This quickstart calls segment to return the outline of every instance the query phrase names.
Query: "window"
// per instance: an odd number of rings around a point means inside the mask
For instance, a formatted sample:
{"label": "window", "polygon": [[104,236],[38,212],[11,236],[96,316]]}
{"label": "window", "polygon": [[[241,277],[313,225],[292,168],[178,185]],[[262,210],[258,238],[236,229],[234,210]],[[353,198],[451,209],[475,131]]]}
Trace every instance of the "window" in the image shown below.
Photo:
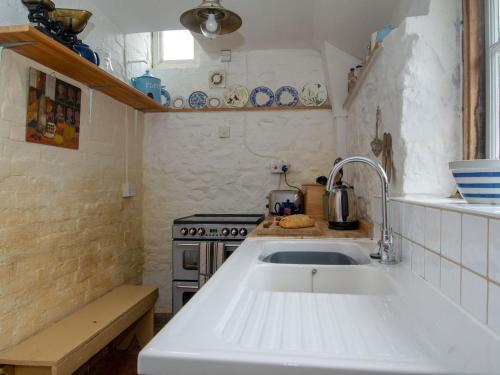
{"label": "window", "polygon": [[187,30],[173,30],[167,31],[157,32],[153,34],[153,48],[154,68],[164,68],[180,66],[189,66],[196,62],[196,51],[197,53],[196,43],[191,33]]}
{"label": "window", "polygon": [[486,158],[500,158],[500,61],[500,12],[500,0],[486,0],[486,53],[487,81],[486,85],[487,107],[486,146]]}

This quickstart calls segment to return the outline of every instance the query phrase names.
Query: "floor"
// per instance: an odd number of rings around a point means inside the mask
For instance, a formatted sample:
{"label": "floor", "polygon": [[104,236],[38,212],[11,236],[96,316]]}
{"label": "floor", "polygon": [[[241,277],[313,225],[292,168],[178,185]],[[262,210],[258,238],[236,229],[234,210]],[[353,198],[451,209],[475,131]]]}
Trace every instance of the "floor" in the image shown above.
{"label": "floor", "polygon": [[[137,360],[138,354],[141,349],[136,340],[134,341],[126,351],[114,349],[114,344],[112,343],[95,356],[77,371],[72,375],[137,375]],[[160,331],[163,327],[171,318],[170,314],[155,314],[155,334]]]}

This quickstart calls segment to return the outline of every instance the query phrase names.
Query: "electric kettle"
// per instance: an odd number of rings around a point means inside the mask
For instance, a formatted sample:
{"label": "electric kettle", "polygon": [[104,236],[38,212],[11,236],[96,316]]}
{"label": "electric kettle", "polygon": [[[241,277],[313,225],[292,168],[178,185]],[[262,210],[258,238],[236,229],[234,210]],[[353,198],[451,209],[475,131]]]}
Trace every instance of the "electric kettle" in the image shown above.
{"label": "electric kettle", "polygon": [[[343,174],[339,172],[340,178],[336,183],[333,190],[330,192],[326,191],[324,198],[324,214],[325,218],[329,223],[329,228],[337,230],[354,230],[359,228],[359,222],[357,218],[357,199],[354,192],[354,188],[350,186],[342,181]],[[337,158],[335,165],[339,160]]]}

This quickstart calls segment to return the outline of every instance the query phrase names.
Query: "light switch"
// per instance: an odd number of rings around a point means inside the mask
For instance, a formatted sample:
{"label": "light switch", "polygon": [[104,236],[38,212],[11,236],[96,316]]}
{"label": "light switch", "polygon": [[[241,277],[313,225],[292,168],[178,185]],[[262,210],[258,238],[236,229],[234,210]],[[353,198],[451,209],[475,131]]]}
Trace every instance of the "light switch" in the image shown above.
{"label": "light switch", "polygon": [[219,138],[230,138],[230,127],[228,126],[219,126],[218,130],[219,136]]}

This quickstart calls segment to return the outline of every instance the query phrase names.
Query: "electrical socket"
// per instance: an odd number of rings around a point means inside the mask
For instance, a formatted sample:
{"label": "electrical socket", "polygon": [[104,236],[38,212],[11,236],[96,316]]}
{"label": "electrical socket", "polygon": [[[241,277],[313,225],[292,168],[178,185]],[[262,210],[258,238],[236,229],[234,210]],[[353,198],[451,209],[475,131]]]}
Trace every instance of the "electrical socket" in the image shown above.
{"label": "electrical socket", "polygon": [[288,172],[290,169],[290,164],[282,160],[277,160],[273,162],[272,163],[270,166],[271,173],[276,174],[282,174],[284,173],[283,169],[287,169]]}

